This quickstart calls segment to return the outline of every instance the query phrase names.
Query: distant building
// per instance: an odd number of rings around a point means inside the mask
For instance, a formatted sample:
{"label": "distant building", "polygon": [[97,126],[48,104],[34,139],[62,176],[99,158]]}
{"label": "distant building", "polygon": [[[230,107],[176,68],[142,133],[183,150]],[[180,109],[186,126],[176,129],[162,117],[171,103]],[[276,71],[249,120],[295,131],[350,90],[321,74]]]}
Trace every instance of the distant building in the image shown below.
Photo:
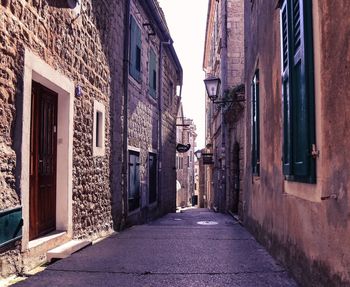
{"label": "distant building", "polygon": [[218,77],[221,81],[220,100],[230,100],[243,97],[243,101],[231,103],[213,103],[206,97],[206,146],[205,153],[212,154],[213,160],[213,165],[204,165],[205,173],[205,186],[209,207],[223,212],[228,211],[243,214],[243,208],[242,189],[240,183],[243,176],[243,163],[244,133],[242,128],[245,122],[245,112],[243,76],[244,64],[244,45],[243,38],[244,28],[243,17],[244,1],[238,0],[209,0],[204,51],[203,68],[207,77]]}
{"label": "distant building", "polygon": [[195,164],[194,153],[196,146],[196,127],[192,119],[188,119],[183,116],[182,105],[179,110],[178,117],[177,136],[177,142],[181,144],[190,145],[190,147],[188,151],[184,153],[177,152],[176,158],[177,162],[176,168],[177,170],[177,180],[181,187],[177,192],[177,206],[182,207],[192,205],[192,196],[194,195],[195,183],[195,170],[194,168]]}

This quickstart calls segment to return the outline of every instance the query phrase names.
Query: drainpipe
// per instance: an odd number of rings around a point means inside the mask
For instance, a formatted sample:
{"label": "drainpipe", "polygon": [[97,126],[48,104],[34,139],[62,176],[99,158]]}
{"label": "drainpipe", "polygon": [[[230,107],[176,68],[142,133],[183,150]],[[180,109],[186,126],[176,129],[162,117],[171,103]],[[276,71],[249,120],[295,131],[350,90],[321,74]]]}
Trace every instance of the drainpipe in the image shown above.
{"label": "drainpipe", "polygon": [[122,215],[123,221],[121,225],[125,225],[127,217],[127,208],[128,198],[127,191],[128,185],[127,181],[128,165],[128,95],[129,61],[129,37],[130,15],[130,0],[126,0],[125,2],[124,37],[123,65],[123,131],[122,148],[123,152],[122,159]]}
{"label": "drainpipe", "polygon": [[162,200],[161,196],[162,184],[162,154],[163,150],[162,135],[162,121],[163,111],[162,107],[163,103],[163,92],[162,94],[163,86],[162,76],[163,74],[163,61],[162,63],[163,55],[163,46],[166,45],[172,45],[172,41],[170,39],[167,41],[161,41],[159,45],[159,55],[158,82],[158,117],[158,161],[157,159],[158,167],[158,205],[161,206]]}
{"label": "drainpipe", "polygon": [[[222,21],[221,23],[222,41],[220,65],[221,83],[221,96],[223,96],[225,91],[227,88],[227,0],[221,0],[221,17]],[[221,185],[221,189],[219,197],[219,206],[220,211],[224,211],[221,206],[225,203],[226,193],[226,174],[225,151],[225,127],[224,114],[224,110],[225,109],[221,108],[221,143],[222,143],[220,152],[221,156],[221,172],[220,170],[221,178],[220,177]]]}

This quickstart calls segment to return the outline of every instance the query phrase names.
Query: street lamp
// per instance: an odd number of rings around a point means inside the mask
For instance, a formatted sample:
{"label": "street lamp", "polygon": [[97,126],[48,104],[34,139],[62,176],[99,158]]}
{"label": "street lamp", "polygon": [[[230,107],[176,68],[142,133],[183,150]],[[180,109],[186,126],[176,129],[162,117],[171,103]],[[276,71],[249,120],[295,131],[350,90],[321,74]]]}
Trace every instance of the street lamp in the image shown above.
{"label": "street lamp", "polygon": [[204,81],[208,96],[213,102],[218,98],[218,96],[220,89],[221,82],[220,78],[211,76],[204,80]]}
{"label": "street lamp", "polygon": [[208,78],[204,79],[204,81],[207,93],[209,98],[212,102],[216,104],[223,103],[242,102],[246,100],[243,98],[237,98],[237,95],[242,93],[242,88],[244,94],[244,85],[242,84],[237,86],[232,90],[235,94],[235,98],[228,99],[224,99],[221,95],[221,100],[217,100],[219,97],[221,81],[218,77],[209,76]]}
{"label": "street lamp", "polygon": [[194,153],[196,157],[198,160],[200,159],[202,155],[202,151],[201,150],[198,150]]}

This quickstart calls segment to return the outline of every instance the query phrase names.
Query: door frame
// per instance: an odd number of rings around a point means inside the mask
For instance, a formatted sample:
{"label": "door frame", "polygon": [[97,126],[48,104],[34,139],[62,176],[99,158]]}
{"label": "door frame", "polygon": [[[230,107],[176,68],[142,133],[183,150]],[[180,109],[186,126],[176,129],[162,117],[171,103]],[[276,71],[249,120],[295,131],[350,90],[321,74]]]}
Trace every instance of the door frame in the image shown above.
{"label": "door frame", "polygon": [[75,86],[71,80],[54,69],[33,53],[29,49],[25,49],[23,91],[22,106],[20,123],[21,131],[21,155],[19,159],[20,165],[20,186],[23,211],[23,225],[22,252],[31,247],[29,243],[29,189],[30,141],[31,101],[32,81],[39,83],[58,94],[57,127],[57,165],[56,172],[57,176],[56,187],[56,230],[67,232],[68,237],[72,237],[72,169],[73,147],[73,119],[74,111],[73,107]]}

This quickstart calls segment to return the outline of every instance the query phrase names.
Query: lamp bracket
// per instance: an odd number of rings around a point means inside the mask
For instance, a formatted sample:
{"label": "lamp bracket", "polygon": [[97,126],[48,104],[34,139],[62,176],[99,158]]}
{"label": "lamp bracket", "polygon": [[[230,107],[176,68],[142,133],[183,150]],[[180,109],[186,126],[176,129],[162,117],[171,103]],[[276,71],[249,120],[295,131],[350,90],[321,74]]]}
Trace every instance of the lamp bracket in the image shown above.
{"label": "lamp bracket", "polygon": [[238,99],[236,100],[222,100],[214,101],[216,100],[212,101],[212,102],[216,104],[227,103],[241,102],[245,102],[245,99]]}

